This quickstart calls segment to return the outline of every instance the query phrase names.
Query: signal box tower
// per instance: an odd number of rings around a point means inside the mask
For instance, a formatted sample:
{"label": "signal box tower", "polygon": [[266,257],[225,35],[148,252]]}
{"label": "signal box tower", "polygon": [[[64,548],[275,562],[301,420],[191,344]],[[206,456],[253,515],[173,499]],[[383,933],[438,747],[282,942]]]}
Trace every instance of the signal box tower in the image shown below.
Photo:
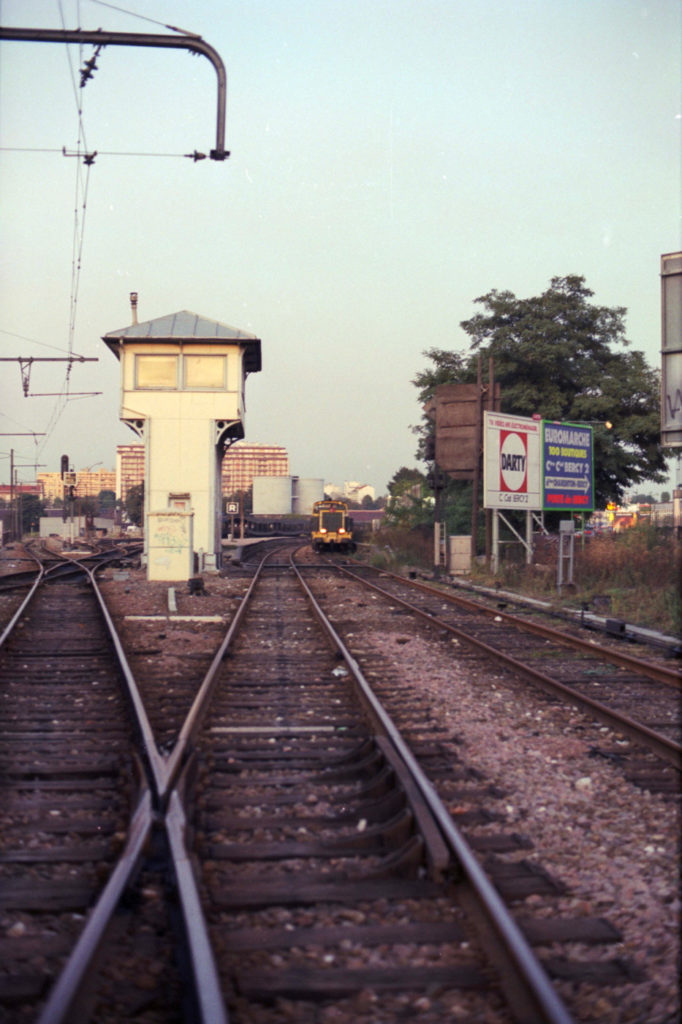
{"label": "signal box tower", "polygon": [[128,327],[107,333],[102,339],[121,362],[120,418],[145,442],[145,493],[144,516],[147,575],[150,580],[186,580],[196,571],[219,569],[221,549],[221,463],[225,448],[244,437],[245,385],[247,374],[261,370],[261,341],[255,336],[185,310],[138,324],[136,292],[130,295],[134,322]]}

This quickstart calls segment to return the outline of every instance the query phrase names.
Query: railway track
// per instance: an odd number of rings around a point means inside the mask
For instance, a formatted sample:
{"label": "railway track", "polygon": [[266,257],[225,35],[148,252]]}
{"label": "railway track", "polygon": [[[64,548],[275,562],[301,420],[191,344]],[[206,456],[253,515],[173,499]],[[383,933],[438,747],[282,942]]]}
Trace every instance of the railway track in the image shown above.
{"label": "railway track", "polygon": [[519,676],[542,687],[554,698],[579,707],[615,731],[622,737],[595,750],[595,754],[621,764],[629,779],[640,786],[678,794],[682,751],[682,723],[679,691],[682,680],[679,667],[657,660],[647,661],[611,647],[507,613],[503,609],[486,607],[437,588],[365,566],[350,567],[337,564],[334,571],[372,589],[399,609],[416,614],[436,628],[479,651]]}
{"label": "railway track", "polygon": [[66,582],[43,573],[2,637],[0,648],[0,731],[1,785],[0,920],[2,924],[0,984],[0,1020],[42,1022],[143,1019],[148,1011],[170,1021],[187,1019],[184,1009],[196,1003],[197,977],[183,978],[174,955],[188,946],[187,935],[177,929],[178,876],[186,853],[172,850],[173,826],[159,827],[158,810],[163,769],[136,686],[90,570],[71,558]]}
{"label": "railway track", "polygon": [[[126,581],[103,582],[98,603],[111,630],[111,608],[120,632],[110,631],[108,663],[120,665],[108,705],[122,707],[126,748],[125,810],[82,916],[64,936],[34,995],[0,990],[8,1020],[63,1021],[240,1021],[322,1020],[325,1005],[336,1021],[394,1021],[412,1015],[425,1022],[458,1019],[571,1021],[549,977],[569,991],[586,984],[620,986],[636,978],[635,968],[607,951],[622,938],[604,919],[565,912],[565,887],[531,857],[529,840],[505,828],[499,793],[466,761],[453,731],[405,680],[385,679],[370,655],[365,664],[373,685],[337,630],[345,631],[331,600],[335,629],[284,554],[275,554],[257,570],[235,568],[228,580],[213,581],[203,596],[178,594],[174,613],[164,603],[168,589],[145,586],[145,615],[129,613]],[[9,907],[0,912],[5,929],[28,927],[34,939],[28,956],[17,968],[42,956],[41,910],[16,912]],[[44,775],[51,785],[60,780],[58,754]],[[55,985],[48,990],[79,931],[80,937]],[[1,870],[8,878],[21,860],[16,858]],[[93,711],[92,744],[96,748],[97,722]],[[9,775],[15,751],[7,746]],[[118,733],[102,718],[103,732]],[[83,591],[83,584],[54,585]],[[94,972],[95,955],[106,966]]]}
{"label": "railway track", "polygon": [[[537,972],[537,991],[525,976],[522,1019],[567,1019],[530,950],[490,887],[486,926],[511,930],[495,951],[506,965],[496,984],[460,892],[465,889],[482,917],[474,882],[463,881],[461,848],[458,857],[401,752],[398,735],[377,716],[373,698],[358,701],[351,663],[341,659],[339,639],[322,632],[290,567],[275,565],[261,571],[235,638],[220,656],[220,667],[210,684],[216,695],[194,740],[196,763],[191,770],[197,810],[195,823],[207,917],[231,1018],[235,1020],[277,1020],[284,1000],[295,1020],[312,1019],[319,1001],[333,1001],[342,1020],[396,1019],[438,987],[441,1015],[447,1006],[468,1006],[473,1017],[487,1011],[509,1020],[502,995],[510,979]],[[432,794],[445,820],[452,821]]]}
{"label": "railway track", "polygon": [[131,740],[131,727],[110,642],[88,588],[83,584],[57,583],[41,588],[0,650],[0,689],[2,788],[0,876],[0,909],[3,919],[1,995],[4,1006],[22,1006],[22,1019],[31,1019],[25,1012],[38,1003],[71,948],[83,920],[122,849],[135,802],[137,783]]}

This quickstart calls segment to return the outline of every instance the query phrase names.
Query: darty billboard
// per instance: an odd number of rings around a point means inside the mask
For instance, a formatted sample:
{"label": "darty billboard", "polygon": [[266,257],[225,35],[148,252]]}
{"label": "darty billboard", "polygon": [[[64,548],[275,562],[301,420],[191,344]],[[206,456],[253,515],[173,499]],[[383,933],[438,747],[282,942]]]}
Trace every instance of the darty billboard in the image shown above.
{"label": "darty billboard", "polygon": [[509,509],[589,511],[593,509],[592,427],[576,424],[556,423],[492,412],[484,412],[484,506],[490,508]]}

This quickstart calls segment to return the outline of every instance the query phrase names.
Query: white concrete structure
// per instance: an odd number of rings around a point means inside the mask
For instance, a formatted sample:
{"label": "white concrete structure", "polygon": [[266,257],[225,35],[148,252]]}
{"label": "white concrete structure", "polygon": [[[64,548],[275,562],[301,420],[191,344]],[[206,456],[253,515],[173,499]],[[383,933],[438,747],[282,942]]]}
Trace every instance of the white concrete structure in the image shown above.
{"label": "white concrete structure", "polygon": [[296,476],[255,476],[253,480],[253,514],[258,515],[287,515],[292,514],[303,515],[312,514],[313,502],[324,499],[324,482],[322,478],[300,478]]}
{"label": "white concrete structure", "polygon": [[305,478],[293,477],[292,482],[292,510],[294,514],[307,515],[312,514],[313,505],[316,501],[324,500],[324,480],[321,478]]}
{"label": "white concrete structure", "polygon": [[[136,319],[136,293],[132,293],[134,324],[104,335],[102,339],[121,362],[120,416],[145,442],[145,538],[148,579],[168,579],[168,566],[155,566],[149,556],[149,513],[177,512],[193,514],[193,522],[177,534],[192,540],[192,550],[200,569],[220,566],[220,468],[225,447],[244,436],[245,382],[248,373],[261,370],[261,342],[255,336],[187,311],[140,323]],[[183,554],[173,561],[177,564],[188,564]]]}
{"label": "white concrete structure", "polygon": [[253,481],[252,506],[254,515],[287,515],[292,513],[291,476],[254,476]]}

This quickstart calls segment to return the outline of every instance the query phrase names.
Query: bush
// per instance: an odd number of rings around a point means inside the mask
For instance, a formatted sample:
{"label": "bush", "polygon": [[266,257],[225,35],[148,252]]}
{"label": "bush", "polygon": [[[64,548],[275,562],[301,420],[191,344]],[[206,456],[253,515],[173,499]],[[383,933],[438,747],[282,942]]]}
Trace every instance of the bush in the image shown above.
{"label": "bush", "polygon": [[682,546],[669,531],[659,530],[648,524],[643,524],[616,534],[597,534],[584,538],[576,537],[574,551],[574,586],[561,595],[557,593],[558,540],[556,536],[538,539],[534,554],[534,565],[521,568],[516,564],[503,562],[498,580],[506,587],[537,595],[552,595],[561,602],[577,606],[581,603],[608,609],[611,616],[666,633],[678,634],[682,633],[682,598],[680,584],[682,569]]}
{"label": "bush", "polygon": [[[533,566],[525,565],[525,552],[520,544],[504,546],[499,574],[494,577],[481,559],[473,566],[472,579],[482,585],[501,587],[574,607],[584,604],[601,614],[617,618],[668,634],[682,635],[682,544],[671,532],[644,523],[617,534],[600,534],[574,539],[574,586],[557,591],[558,539],[556,535],[536,538]],[[408,530],[388,527],[373,535],[371,564],[394,571],[411,567],[430,572],[433,568],[433,528]]]}
{"label": "bush", "polygon": [[591,601],[600,593],[611,597],[611,613],[616,617],[665,632],[681,633],[682,629],[682,599],[680,591],[680,581],[682,570],[682,546],[669,531],[659,530],[648,524],[642,524],[617,534],[598,535],[588,539],[584,549],[577,549],[574,575],[581,592]]}
{"label": "bush", "polygon": [[392,527],[387,527],[372,535],[372,545],[370,557],[371,564],[378,568],[384,568],[398,572],[401,568],[406,566],[428,570],[433,568],[433,527],[423,529],[419,527],[409,530]]}

